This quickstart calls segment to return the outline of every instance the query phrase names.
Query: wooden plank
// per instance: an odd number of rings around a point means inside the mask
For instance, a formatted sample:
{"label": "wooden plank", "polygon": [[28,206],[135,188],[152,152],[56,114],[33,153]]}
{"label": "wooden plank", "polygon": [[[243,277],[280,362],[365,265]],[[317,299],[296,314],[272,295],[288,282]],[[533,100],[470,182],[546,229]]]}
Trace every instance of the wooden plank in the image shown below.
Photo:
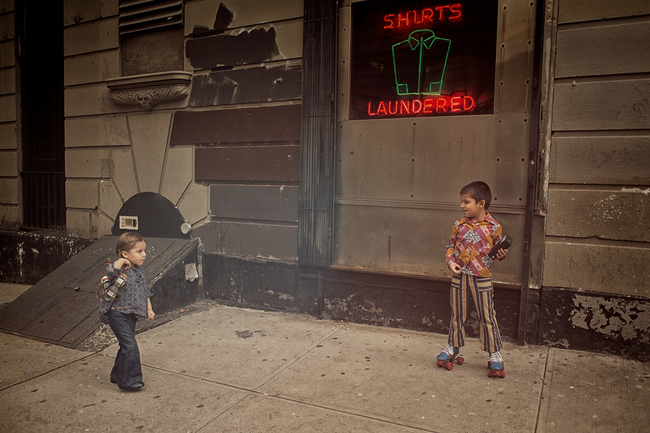
{"label": "wooden plank", "polygon": [[650,275],[647,264],[650,260],[650,249],[643,247],[626,247],[597,245],[589,243],[567,242],[563,241],[549,241],[545,242],[544,286],[551,287],[558,287],[597,292],[637,296],[650,296]]}
{"label": "wooden plank", "polygon": [[115,238],[111,237],[106,237],[99,240],[67,261],[21,295],[9,305],[0,311],[0,328],[12,331],[19,332],[65,298],[77,286],[81,286],[88,273],[79,270],[87,270],[94,272],[106,268],[106,258],[114,256]]}
{"label": "wooden plank", "polygon": [[581,238],[597,237],[601,239],[646,242],[650,242],[650,232],[647,228],[647,222],[650,217],[650,190],[643,190],[632,188],[623,188],[623,191],[599,190],[550,189],[549,194],[546,234],[552,236],[561,236]]}
{"label": "wooden plank", "polygon": [[[0,328],[64,346],[75,347],[96,328],[99,320],[97,312],[99,301],[96,296],[96,288],[101,276],[105,274],[107,265],[107,258],[114,259],[114,248],[117,237],[111,236],[101,239],[69,260],[36,284],[7,306],[0,309]],[[178,257],[185,257],[182,253],[198,244],[198,240],[190,240],[149,238],[148,243],[148,258],[145,267],[149,284],[155,289],[155,282],[178,262]]]}
{"label": "wooden plank", "polygon": [[100,327],[100,323],[97,319],[99,315],[99,308],[97,307],[81,322],[68,333],[59,340],[58,344],[73,348],[80,344],[83,340]]}
{"label": "wooden plank", "polygon": [[196,148],[195,153],[195,181],[242,182],[299,182],[300,145],[272,145],[268,146],[211,147],[207,148]]}
{"label": "wooden plank", "polygon": [[[86,291],[75,291],[70,289],[66,297],[60,300],[57,304],[46,310],[35,320],[21,330],[21,334],[53,341],[58,341],[76,327],[79,323],[97,309],[99,301],[94,293]],[[95,316],[95,321],[99,320],[99,316]]]}
{"label": "wooden plank", "polygon": [[150,287],[153,287],[157,280],[164,275],[165,271],[175,264],[175,260],[179,257],[184,257],[189,249],[195,248],[199,241],[195,239],[190,241],[184,240],[174,240],[174,242],[169,244],[167,248],[154,258],[156,259],[150,261],[148,267],[146,264],[144,269]]}
{"label": "wooden plank", "polygon": [[218,218],[232,218],[236,219],[293,222],[298,222],[298,212],[299,188],[295,186],[260,186],[230,185],[211,185],[209,189],[211,216]]}
{"label": "wooden plank", "polygon": [[285,105],[279,106],[235,109],[229,110],[194,111],[175,112],[170,142],[172,145],[187,144],[253,143],[258,142],[298,142],[300,138],[301,116],[301,105]]}
{"label": "wooden plank", "polygon": [[550,156],[550,183],[581,184],[650,185],[650,136],[636,136],[560,137],[554,136],[552,140]]}
{"label": "wooden plank", "polygon": [[648,52],[648,42],[650,38],[650,21],[642,22],[628,22],[616,25],[558,29],[557,37],[556,78],[621,74],[644,73],[650,70],[650,55],[639,55]]}
{"label": "wooden plank", "polygon": [[297,63],[270,65],[254,68],[241,69],[228,71],[213,72],[208,74],[194,75],[192,83],[189,105],[193,107],[216,106],[222,105],[300,99],[301,93],[302,65]]}
{"label": "wooden plank", "polygon": [[645,108],[650,97],[650,79],[639,79],[596,81],[575,81],[571,83],[555,84],[552,125],[553,131],[615,130],[642,129],[650,129],[650,119]]}
{"label": "wooden plank", "polygon": [[629,0],[625,1],[597,0],[562,0],[559,5],[558,23],[563,24],[625,17],[630,16],[637,16],[650,14],[650,3],[646,0]]}

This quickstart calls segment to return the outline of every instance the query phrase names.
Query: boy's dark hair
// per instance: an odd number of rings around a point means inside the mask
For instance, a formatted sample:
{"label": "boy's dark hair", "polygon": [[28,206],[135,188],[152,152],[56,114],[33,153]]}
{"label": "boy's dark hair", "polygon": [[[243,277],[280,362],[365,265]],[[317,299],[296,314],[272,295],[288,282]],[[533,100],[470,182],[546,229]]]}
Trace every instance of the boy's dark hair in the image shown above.
{"label": "boy's dark hair", "polygon": [[139,234],[131,232],[124,232],[118,239],[116,243],[116,254],[117,258],[122,258],[121,252],[126,251],[124,252],[130,251],[134,247],[136,243],[141,242],[146,242],[144,238]]}
{"label": "boy's dark hair", "polygon": [[484,207],[487,212],[492,198],[492,194],[489,186],[485,182],[479,181],[475,181],[463,187],[460,191],[460,195],[467,194],[472,198],[478,203],[479,203],[482,199],[485,203]]}

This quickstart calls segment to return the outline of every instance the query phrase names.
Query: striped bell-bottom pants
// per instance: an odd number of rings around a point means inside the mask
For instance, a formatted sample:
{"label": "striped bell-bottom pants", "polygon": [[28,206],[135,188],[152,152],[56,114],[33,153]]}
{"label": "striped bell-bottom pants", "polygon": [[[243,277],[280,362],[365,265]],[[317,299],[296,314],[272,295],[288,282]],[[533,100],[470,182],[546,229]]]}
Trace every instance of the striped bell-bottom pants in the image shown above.
{"label": "striped bell-bottom pants", "polygon": [[480,325],[480,336],[481,350],[491,353],[502,350],[502,343],[493,303],[493,286],[491,277],[479,277],[462,273],[458,276],[454,275],[452,279],[450,301],[452,311],[449,331],[448,344],[454,347],[461,347],[465,345],[465,325],[467,318],[467,310],[468,292],[472,294],[476,308]]}

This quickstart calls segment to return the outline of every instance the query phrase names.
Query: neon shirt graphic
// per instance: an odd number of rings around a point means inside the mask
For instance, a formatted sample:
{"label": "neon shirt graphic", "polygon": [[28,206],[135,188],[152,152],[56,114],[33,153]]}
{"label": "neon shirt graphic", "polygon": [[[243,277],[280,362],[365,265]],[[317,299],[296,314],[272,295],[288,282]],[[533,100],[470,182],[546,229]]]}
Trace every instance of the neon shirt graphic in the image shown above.
{"label": "neon shirt graphic", "polygon": [[428,29],[420,29],[412,32],[407,39],[392,46],[393,61],[397,95],[439,95],[442,88],[444,75],[451,44],[451,40],[437,37],[433,31]]}

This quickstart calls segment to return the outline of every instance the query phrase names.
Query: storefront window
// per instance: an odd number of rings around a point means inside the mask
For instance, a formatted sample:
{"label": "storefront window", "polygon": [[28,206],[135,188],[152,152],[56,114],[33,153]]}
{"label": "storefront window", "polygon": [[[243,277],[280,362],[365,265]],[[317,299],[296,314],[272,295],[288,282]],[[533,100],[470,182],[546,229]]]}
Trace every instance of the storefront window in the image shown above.
{"label": "storefront window", "polygon": [[454,2],[416,0],[412,1],[368,1],[352,3],[351,104],[350,109],[351,119],[363,119],[488,114],[493,114],[498,0]]}

